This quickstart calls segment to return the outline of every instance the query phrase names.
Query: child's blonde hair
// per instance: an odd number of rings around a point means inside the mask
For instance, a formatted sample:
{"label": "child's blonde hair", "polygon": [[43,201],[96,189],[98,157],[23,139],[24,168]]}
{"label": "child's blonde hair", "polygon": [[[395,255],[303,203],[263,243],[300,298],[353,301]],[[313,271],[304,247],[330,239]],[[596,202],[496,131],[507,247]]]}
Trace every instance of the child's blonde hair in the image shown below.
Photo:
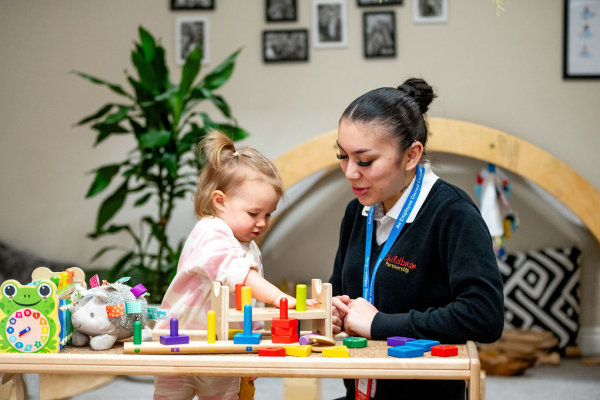
{"label": "child's blonde hair", "polygon": [[204,154],[207,162],[200,173],[194,202],[196,216],[201,217],[216,216],[216,211],[212,202],[212,194],[215,190],[219,190],[226,194],[238,187],[245,181],[252,179],[262,179],[271,184],[276,193],[281,197],[284,192],[282,182],[274,165],[263,155],[253,148],[245,147],[236,150],[233,141],[223,133],[213,130],[201,141],[199,148]]}

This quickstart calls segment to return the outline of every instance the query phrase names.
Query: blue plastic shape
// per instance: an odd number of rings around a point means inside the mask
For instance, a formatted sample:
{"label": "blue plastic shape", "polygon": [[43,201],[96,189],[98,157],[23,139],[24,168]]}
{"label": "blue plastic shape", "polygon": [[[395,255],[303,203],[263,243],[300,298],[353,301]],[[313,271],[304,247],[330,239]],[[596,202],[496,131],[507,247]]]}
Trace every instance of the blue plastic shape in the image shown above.
{"label": "blue plastic shape", "polygon": [[238,333],[234,335],[234,344],[259,344],[262,338],[262,334],[257,332],[249,334],[242,333]]}
{"label": "blue plastic shape", "polygon": [[417,347],[413,347],[408,344],[400,346],[392,347],[388,347],[388,356],[391,356],[399,358],[411,358],[423,356],[424,352],[423,348]]}

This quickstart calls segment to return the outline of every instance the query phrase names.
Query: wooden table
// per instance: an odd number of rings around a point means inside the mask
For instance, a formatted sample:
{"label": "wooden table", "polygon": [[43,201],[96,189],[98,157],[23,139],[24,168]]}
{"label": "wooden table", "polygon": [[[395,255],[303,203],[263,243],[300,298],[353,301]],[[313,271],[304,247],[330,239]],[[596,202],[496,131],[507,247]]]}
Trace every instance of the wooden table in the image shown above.
{"label": "wooden table", "polygon": [[431,356],[429,352],[423,357],[404,359],[387,356],[387,344],[383,341],[369,341],[367,349],[350,349],[350,358],[325,358],[319,353],[313,353],[308,357],[260,357],[255,354],[181,355],[135,355],[123,354],[123,344],[118,344],[108,351],[93,351],[88,348],[78,348],[66,347],[57,354],[0,354],[0,372],[9,373],[40,373],[139,375],[190,375],[223,376],[342,378],[417,379],[465,380],[469,388],[469,399],[480,400],[480,364],[476,346],[472,341],[459,346],[459,356],[444,358]]}

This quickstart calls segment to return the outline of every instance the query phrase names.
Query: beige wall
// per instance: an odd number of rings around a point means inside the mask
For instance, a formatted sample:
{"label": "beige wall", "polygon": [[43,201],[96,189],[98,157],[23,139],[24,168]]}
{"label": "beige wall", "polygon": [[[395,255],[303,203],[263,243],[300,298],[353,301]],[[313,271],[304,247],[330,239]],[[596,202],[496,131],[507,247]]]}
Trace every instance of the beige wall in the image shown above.
{"label": "beige wall", "polygon": [[[243,47],[235,74],[223,91],[240,123],[252,133],[246,142],[273,158],[314,136],[335,128],[340,113],[353,98],[374,87],[396,85],[411,76],[424,77],[437,88],[439,96],[429,113],[434,116],[467,120],[501,129],[531,142],[563,160],[600,190],[597,155],[600,143],[600,81],[563,81],[562,76],[562,0],[505,1],[506,11],[497,17],[494,2],[487,0],[449,1],[449,23],[420,25],[411,22],[412,1],[406,0],[404,6],[380,8],[396,11],[398,57],[390,60],[365,60],[362,55],[361,13],[354,0],[347,0],[349,45],[341,49],[310,49],[309,63],[264,65],[262,61],[260,37],[263,29],[311,28],[312,1],[299,0],[299,22],[288,24],[265,24],[263,0],[216,0],[217,10],[203,13],[169,11],[168,0],[0,0],[0,186],[0,239],[13,246],[51,258],[71,260],[85,266],[100,244],[84,237],[93,228],[99,199],[83,200],[92,177],[85,172],[122,157],[132,144],[126,140],[112,140],[93,150],[94,134],[86,127],[74,127],[74,123],[115,97],[67,72],[81,70],[123,84],[123,69],[131,69],[128,56],[140,24],[163,40],[175,78],[180,72],[174,61],[174,27],[176,15],[207,15],[210,19],[211,68],[237,48]],[[172,233],[185,236],[194,222],[190,206],[180,207]],[[589,312],[587,325],[600,327],[600,314]],[[133,220],[135,215],[122,213],[123,220]]]}

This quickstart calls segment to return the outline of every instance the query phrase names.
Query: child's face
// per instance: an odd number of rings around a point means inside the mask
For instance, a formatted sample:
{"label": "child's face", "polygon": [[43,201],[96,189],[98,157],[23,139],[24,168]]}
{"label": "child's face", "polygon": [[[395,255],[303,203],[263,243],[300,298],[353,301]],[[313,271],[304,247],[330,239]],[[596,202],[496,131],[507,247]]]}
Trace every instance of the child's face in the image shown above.
{"label": "child's face", "polygon": [[270,183],[263,180],[246,180],[241,186],[230,193],[225,194],[221,199],[219,194],[213,194],[213,198],[217,211],[217,216],[225,221],[232,230],[236,239],[242,242],[249,242],[255,239],[267,229],[269,224],[271,215],[275,210],[280,197],[276,192]]}

